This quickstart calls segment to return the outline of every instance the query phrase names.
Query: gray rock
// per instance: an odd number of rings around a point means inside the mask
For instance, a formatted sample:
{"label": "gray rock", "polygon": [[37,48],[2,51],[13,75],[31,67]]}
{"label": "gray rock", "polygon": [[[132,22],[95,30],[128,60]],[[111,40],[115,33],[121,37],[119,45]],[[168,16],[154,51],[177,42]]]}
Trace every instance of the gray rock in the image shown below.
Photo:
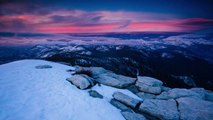
{"label": "gray rock", "polygon": [[132,108],[136,108],[137,105],[140,104],[140,101],[131,97],[120,92],[115,92],[113,95],[114,99],[115,99],[126,105],[131,107]]}
{"label": "gray rock", "polygon": [[160,94],[161,92],[161,87],[154,87],[140,84],[142,85],[139,86],[137,85],[140,91],[143,92],[154,94]]}
{"label": "gray rock", "polygon": [[138,76],[135,86],[136,85],[140,91],[154,94],[160,94],[161,92],[161,87],[163,83],[161,81],[154,78],[148,77],[142,77]]}
{"label": "gray rock", "polygon": [[95,81],[102,84],[110,86],[119,88],[123,88],[134,84],[136,80],[137,79],[121,75],[118,75],[112,72],[101,67],[78,67],[77,66],[76,71],[79,71],[83,69],[85,71],[91,71],[92,75],[92,79],[93,77]]}
{"label": "gray rock", "polygon": [[90,90],[88,91],[90,96],[96,98],[101,98],[102,100],[103,96],[101,94],[94,90]]}
{"label": "gray rock", "polygon": [[141,77],[143,76],[138,76],[137,79],[137,84],[143,84],[144,86],[144,84],[149,86],[156,87],[162,86],[163,82],[160,81],[160,80],[150,77],[145,76]]}
{"label": "gray rock", "polygon": [[171,90],[171,88],[163,86],[161,86],[162,93],[163,92]]}
{"label": "gray rock", "polygon": [[109,72],[109,71],[101,67],[84,67],[76,66],[75,72],[76,71],[78,71],[84,69],[82,70],[87,70],[92,72],[92,76],[95,77],[99,75],[104,73]]}
{"label": "gray rock", "polygon": [[136,94],[136,95],[144,100],[145,99],[155,99],[156,96],[153,94],[152,94],[141,92],[137,93]]}
{"label": "gray rock", "polygon": [[213,92],[208,90],[205,90],[205,100],[213,102]]}
{"label": "gray rock", "polygon": [[91,70],[94,77],[104,73],[109,72],[109,71],[101,67],[89,67],[89,70]]}
{"label": "gray rock", "polygon": [[140,111],[146,113],[150,115],[158,118],[162,120],[179,120],[179,114],[177,108],[176,101],[174,100],[161,100],[151,99],[147,99],[140,105],[139,109]]}
{"label": "gray rock", "polygon": [[134,112],[133,111],[133,110],[122,103],[114,99],[111,99],[110,103],[114,106],[122,111]]}
{"label": "gray rock", "polygon": [[158,99],[166,99],[164,100],[172,99],[176,99],[182,97],[195,97],[201,99],[203,99],[203,96],[198,93],[193,91],[194,90],[187,89],[176,88],[172,89],[167,92],[163,92],[155,98]]}
{"label": "gray rock", "polygon": [[201,100],[201,99],[190,98],[184,97],[186,98],[181,98],[177,99],[177,101],[179,105],[179,108],[178,106],[180,113],[180,119],[185,120],[212,120],[213,118],[213,103],[208,101]]}
{"label": "gray rock", "polygon": [[121,112],[125,119],[128,120],[148,120],[141,114],[140,114],[129,112]]}
{"label": "gray rock", "polygon": [[49,65],[48,65],[39,65],[34,67],[37,69],[48,69],[53,67]]}
{"label": "gray rock", "polygon": [[140,92],[136,86],[134,85],[132,85],[125,88],[127,89],[135,94],[139,92]]}
{"label": "gray rock", "polygon": [[200,98],[205,99],[205,89],[203,88],[192,88],[189,90],[191,90],[197,93],[198,95],[199,93]]}
{"label": "gray rock", "polygon": [[120,88],[124,88],[131,85],[135,83],[135,79],[130,77],[122,76],[124,75],[118,75],[113,73],[107,72],[109,73],[106,73],[98,75],[98,76],[95,80],[96,82],[109,86]]}
{"label": "gray rock", "polygon": [[74,75],[67,79],[67,80],[76,86],[81,89],[85,89],[89,87],[91,85],[93,85],[91,78],[86,75],[80,74],[76,75]]}

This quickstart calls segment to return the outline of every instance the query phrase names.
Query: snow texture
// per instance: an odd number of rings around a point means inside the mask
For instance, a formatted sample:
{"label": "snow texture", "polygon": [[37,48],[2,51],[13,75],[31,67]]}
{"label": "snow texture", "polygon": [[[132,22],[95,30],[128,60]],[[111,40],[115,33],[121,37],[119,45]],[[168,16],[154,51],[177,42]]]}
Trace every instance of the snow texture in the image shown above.
{"label": "snow texture", "polygon": [[[69,69],[74,69],[73,67],[51,62],[40,60],[22,60],[2,65],[0,65],[0,119],[3,120],[7,119],[10,120],[75,120],[85,120],[89,119],[94,120],[124,120],[124,119],[119,110],[114,107],[109,103],[107,99],[97,99],[89,96],[88,92],[85,90],[80,90],[68,82],[66,78],[70,77],[70,73],[65,71]],[[111,97],[112,92],[118,89],[113,88],[104,86],[100,87],[95,86],[95,89],[103,95],[107,97]],[[49,69],[37,69],[34,67],[39,65],[49,65],[53,67]],[[132,96],[132,94],[126,91],[124,92]]]}
{"label": "snow texture", "polygon": [[142,99],[137,96],[128,90],[124,89],[120,89],[104,85],[99,86],[97,85],[95,86],[91,89],[95,90],[102,95],[106,97],[104,98],[109,101],[112,99],[113,99],[113,93],[118,92],[124,93],[125,94],[133,98],[141,101]]}

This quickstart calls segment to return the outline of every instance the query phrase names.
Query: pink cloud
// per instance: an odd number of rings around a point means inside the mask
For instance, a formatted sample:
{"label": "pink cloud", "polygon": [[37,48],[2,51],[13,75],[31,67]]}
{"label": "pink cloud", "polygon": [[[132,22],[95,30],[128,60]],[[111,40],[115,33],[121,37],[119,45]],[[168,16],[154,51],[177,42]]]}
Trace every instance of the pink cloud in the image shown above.
{"label": "pink cloud", "polygon": [[35,13],[33,14],[26,13],[10,15],[4,15],[0,16],[0,22],[1,32],[34,32],[57,33],[84,33],[117,32],[131,32],[138,31],[136,32],[145,31],[157,31],[176,32],[195,31],[207,28],[213,24],[213,20],[211,19],[198,18],[180,19],[176,16],[168,14],[163,14],[140,12],[114,11],[94,11],[90,12],[78,10],[56,10],[58,11],[47,12],[44,14]]}
{"label": "pink cloud", "polygon": [[85,26],[73,26],[75,25],[67,26],[41,26],[36,29],[36,31],[38,31],[44,33],[98,33],[107,32],[111,32],[119,26],[116,24],[99,24],[101,25]]}

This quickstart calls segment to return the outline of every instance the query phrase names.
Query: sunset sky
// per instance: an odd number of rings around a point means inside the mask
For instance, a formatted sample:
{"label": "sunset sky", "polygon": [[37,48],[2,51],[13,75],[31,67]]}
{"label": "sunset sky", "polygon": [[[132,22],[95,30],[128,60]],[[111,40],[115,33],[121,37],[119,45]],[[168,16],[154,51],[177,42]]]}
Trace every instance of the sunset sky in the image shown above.
{"label": "sunset sky", "polygon": [[1,0],[0,5],[0,32],[19,32],[42,33],[94,33],[117,32],[186,32],[209,31],[213,31],[213,1],[211,0],[66,0],[68,1],[62,0],[15,0]]}

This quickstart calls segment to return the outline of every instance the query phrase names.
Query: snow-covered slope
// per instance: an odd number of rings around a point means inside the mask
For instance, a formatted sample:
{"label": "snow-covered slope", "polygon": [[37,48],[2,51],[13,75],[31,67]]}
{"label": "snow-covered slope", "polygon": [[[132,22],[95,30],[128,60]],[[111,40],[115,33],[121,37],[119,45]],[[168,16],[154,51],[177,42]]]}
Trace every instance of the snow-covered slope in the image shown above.
{"label": "snow-covered slope", "polygon": [[[69,83],[66,79],[71,76],[66,70],[75,68],[69,66],[63,65],[56,63],[40,60],[23,60],[5,64],[0,66],[0,119],[3,120],[7,119],[12,120],[63,120],[84,120],[88,119],[95,120],[124,120],[123,116],[120,113],[120,111],[111,105],[106,98],[100,99],[90,97],[86,90],[80,90],[74,86]],[[39,65],[49,65],[53,68],[41,69],[37,69],[34,67]],[[106,91],[103,92],[106,93]]]}

